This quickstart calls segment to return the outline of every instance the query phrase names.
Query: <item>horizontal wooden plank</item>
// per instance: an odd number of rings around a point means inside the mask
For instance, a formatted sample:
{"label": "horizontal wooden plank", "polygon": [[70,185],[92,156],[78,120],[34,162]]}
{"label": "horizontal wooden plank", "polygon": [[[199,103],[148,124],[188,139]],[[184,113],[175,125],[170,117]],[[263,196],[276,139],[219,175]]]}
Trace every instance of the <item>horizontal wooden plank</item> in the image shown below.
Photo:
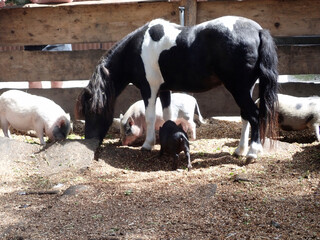
{"label": "horizontal wooden plank", "polygon": [[[76,1],[68,3],[62,3],[54,4],[49,3],[45,4],[41,3],[41,4],[34,3],[30,3],[23,6],[25,8],[34,8],[53,7],[67,6],[82,5],[92,5],[111,4],[117,4],[132,3],[136,4],[144,2],[169,2],[166,0],[99,0],[95,1],[97,0],[90,1],[92,0],[84,1],[80,0],[82,1]],[[13,8],[16,8],[18,6],[13,6]]]}
{"label": "horizontal wooden plank", "polygon": [[[67,43],[98,42],[110,42],[117,41],[130,32],[152,19],[160,17],[174,22],[179,23],[179,12],[178,8],[181,2],[140,2],[110,3],[110,1],[95,1],[93,2],[76,2],[68,4],[46,5],[27,5],[24,7],[0,9],[0,20],[1,24],[0,33],[0,41],[1,45],[21,45],[44,44]],[[274,36],[316,35],[320,35],[320,0],[248,0],[244,1],[218,1],[198,2],[196,7],[197,23],[225,15],[235,15],[244,16],[255,20],[261,24],[264,28],[268,28]]]}
{"label": "horizontal wooden plank", "polygon": [[[86,51],[58,52],[45,52],[37,51],[33,52],[25,51],[0,52],[0,81],[41,81],[74,80],[82,80],[90,78],[94,70],[96,65],[101,57],[106,52],[103,50],[88,50]],[[320,74],[320,45],[313,45],[309,46],[278,46],[279,66],[279,70],[280,74]]]}
{"label": "horizontal wooden plank", "polygon": [[281,74],[295,75],[296,74],[320,74],[320,45],[299,46],[295,45],[293,46],[278,46],[279,70]]}
{"label": "horizontal wooden plank", "polygon": [[178,3],[154,2],[142,2],[140,3],[133,3],[111,4],[107,3],[101,4],[79,4],[46,5],[42,7],[24,8],[16,8],[0,9],[0,20],[1,24],[0,33],[0,41],[1,45],[27,45],[86,42],[113,42],[120,39],[130,32],[141,26],[151,19],[161,17],[175,22],[179,22],[179,16]]}
{"label": "horizontal wooden plank", "polygon": [[279,37],[275,38],[275,41],[277,45],[320,45],[320,36],[298,36],[296,37]]}
{"label": "horizontal wooden plank", "polygon": [[218,1],[198,2],[197,22],[203,22],[208,20],[226,15],[234,15],[246,17],[257,21],[262,27],[270,30],[273,36],[288,36],[311,35],[320,35],[320,0],[261,0],[245,0],[243,1]]}
{"label": "horizontal wooden plank", "polygon": [[39,81],[76,80],[89,79],[91,76],[100,58],[105,52],[105,50],[90,50],[88,51],[56,52],[34,51],[14,51],[0,52],[0,81]]}

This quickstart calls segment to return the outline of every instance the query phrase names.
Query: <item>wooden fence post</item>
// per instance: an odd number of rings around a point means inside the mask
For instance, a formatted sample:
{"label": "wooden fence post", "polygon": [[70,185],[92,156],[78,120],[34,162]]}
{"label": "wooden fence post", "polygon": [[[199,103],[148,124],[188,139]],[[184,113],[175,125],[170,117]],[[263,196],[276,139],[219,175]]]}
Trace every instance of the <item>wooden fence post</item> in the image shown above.
{"label": "wooden fence post", "polygon": [[197,0],[182,0],[181,2],[181,6],[185,7],[185,26],[192,26],[197,24]]}

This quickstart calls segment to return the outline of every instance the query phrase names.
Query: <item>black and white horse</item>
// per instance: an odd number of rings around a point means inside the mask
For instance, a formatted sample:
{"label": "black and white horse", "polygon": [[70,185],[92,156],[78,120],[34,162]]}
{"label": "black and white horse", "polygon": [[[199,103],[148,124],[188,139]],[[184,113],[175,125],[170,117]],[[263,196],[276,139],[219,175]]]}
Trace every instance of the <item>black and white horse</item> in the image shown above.
{"label": "black and white horse", "polygon": [[[100,61],[87,87],[83,89],[78,99],[76,110],[77,115],[85,118],[85,138],[99,138],[102,142],[113,120],[115,100],[130,82],[140,89],[146,108],[147,136],[142,148],[148,150],[152,148],[155,142],[155,103],[157,95],[161,98],[165,120],[171,119],[170,102],[170,90],[189,92],[203,92],[222,84],[230,91],[241,110],[241,117],[251,123],[251,144],[248,152],[247,144],[242,141],[234,154],[241,155],[247,154],[247,158],[257,158],[258,152],[262,149],[260,139],[264,139],[267,130],[272,131],[275,125],[274,106],[277,100],[277,55],[274,41],[267,30],[262,29],[260,25],[249,19],[233,16],[225,16],[191,27],[185,27],[160,19],[156,19],[135,30],[117,43]],[[258,109],[251,97],[254,84],[259,77],[259,86],[260,108]]]}

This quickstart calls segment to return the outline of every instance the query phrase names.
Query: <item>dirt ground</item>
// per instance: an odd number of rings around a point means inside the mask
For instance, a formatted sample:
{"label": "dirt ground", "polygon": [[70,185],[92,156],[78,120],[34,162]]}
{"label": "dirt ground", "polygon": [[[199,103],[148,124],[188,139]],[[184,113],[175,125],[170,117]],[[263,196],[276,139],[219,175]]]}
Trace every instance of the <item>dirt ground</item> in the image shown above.
{"label": "dirt ground", "polygon": [[[170,158],[158,158],[159,144],[150,152],[140,151],[139,147],[120,146],[118,134],[109,134],[87,165],[78,166],[69,161],[65,168],[61,162],[53,164],[49,154],[39,157],[39,147],[35,138],[16,135],[12,137],[17,140],[9,146],[14,150],[0,164],[0,239],[76,239],[105,240],[128,239],[293,239],[320,239],[320,144],[316,142],[313,132],[289,133],[281,132],[277,149],[264,152],[256,162],[244,166],[245,159],[239,159],[232,155],[239,141],[241,126],[240,122],[212,120],[207,124],[197,128],[197,140],[191,142],[192,170],[188,172],[182,152],[178,171],[172,171]],[[63,151],[76,151],[79,158],[89,158],[81,152],[90,150],[76,147],[68,150],[60,149],[65,161],[68,155],[63,155]],[[60,167],[60,171],[51,171]]]}

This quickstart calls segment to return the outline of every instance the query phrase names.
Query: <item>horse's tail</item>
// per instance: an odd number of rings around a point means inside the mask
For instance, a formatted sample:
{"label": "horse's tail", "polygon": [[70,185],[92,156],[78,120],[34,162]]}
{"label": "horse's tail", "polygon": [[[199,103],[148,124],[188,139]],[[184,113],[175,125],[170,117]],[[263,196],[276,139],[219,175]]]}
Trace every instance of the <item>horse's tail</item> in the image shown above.
{"label": "horse's tail", "polygon": [[268,30],[262,30],[259,31],[260,36],[259,59],[260,76],[259,77],[259,93],[260,103],[259,112],[260,132],[260,136],[263,142],[264,142],[266,136],[273,138],[275,138],[277,134],[276,133],[278,119],[277,118],[276,107],[278,100],[277,94],[278,90],[278,73],[277,69],[278,61],[276,49],[276,46],[271,35]]}

